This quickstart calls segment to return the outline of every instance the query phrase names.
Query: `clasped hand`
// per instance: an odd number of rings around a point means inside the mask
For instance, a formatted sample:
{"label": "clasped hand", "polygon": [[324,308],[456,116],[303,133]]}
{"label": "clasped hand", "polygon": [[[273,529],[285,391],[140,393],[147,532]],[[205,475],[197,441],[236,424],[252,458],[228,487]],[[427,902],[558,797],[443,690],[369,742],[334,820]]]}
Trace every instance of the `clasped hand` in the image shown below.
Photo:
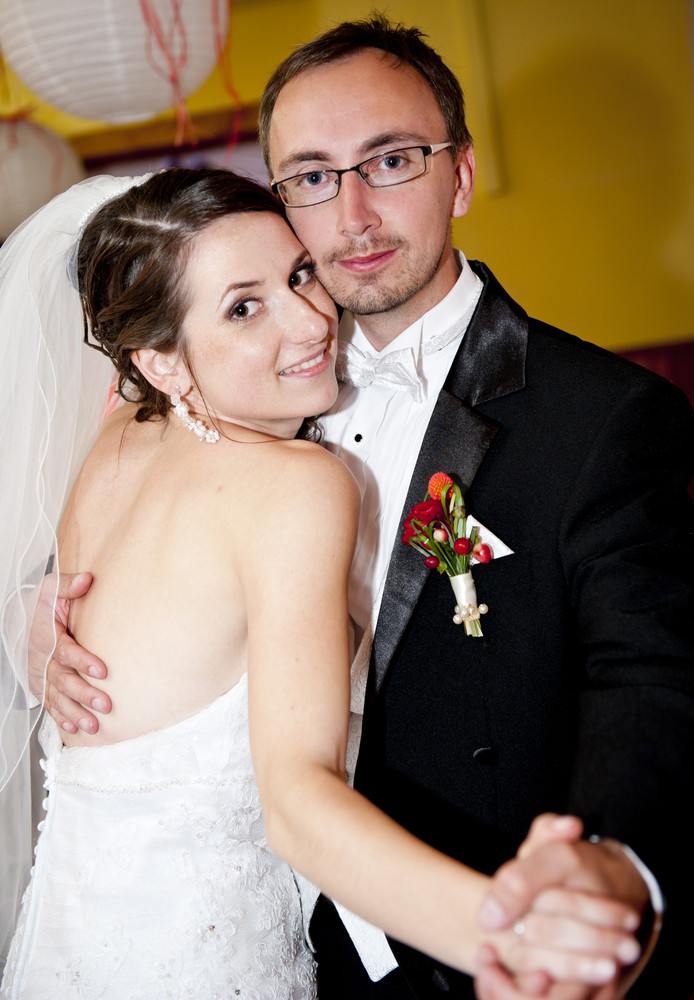
{"label": "clasped hand", "polygon": [[583,825],[576,817],[560,817],[547,814],[536,819],[516,858],[497,870],[479,913],[479,924],[489,931],[501,931],[497,940],[481,949],[475,990],[479,1000],[519,1000],[523,997],[542,996],[557,1000],[614,1000],[621,995],[620,976],[623,967],[633,964],[640,956],[640,946],[633,935],[640,925],[640,913],[649,896],[646,885],[618,843],[607,840],[595,844],[581,839]]}

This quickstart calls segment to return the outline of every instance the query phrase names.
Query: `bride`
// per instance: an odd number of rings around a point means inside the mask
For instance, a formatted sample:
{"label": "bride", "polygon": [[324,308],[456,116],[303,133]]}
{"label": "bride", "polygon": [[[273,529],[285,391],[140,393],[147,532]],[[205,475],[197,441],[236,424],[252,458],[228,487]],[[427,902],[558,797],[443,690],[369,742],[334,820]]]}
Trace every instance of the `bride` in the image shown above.
{"label": "bride", "polygon": [[[48,718],[41,728],[46,799],[35,861],[9,954],[1,995],[10,998],[304,998],[314,996],[314,969],[304,932],[294,868],[339,901],[393,935],[469,972],[483,940],[492,941],[508,967],[529,969],[541,962],[558,976],[576,978],[576,947],[586,980],[600,983],[624,939],[614,907],[592,927],[558,914],[554,921],[573,941],[567,953],[541,951],[511,932],[482,936],[475,917],[489,880],[418,842],[344,783],[349,693],[347,582],[355,536],[358,491],[342,463],[311,441],[312,424],[303,417],[326,410],[334,400],[335,310],[270,191],[226,171],[173,169],[147,178],[93,178],[62,194],[21,227],[0,251],[0,324],[8,408],[18,420],[2,465],[13,477],[1,503],[8,517],[2,626],[5,666],[2,734],[6,795],[16,803],[27,786],[24,751],[32,721],[23,688],[9,678],[23,677],[33,592],[51,558],[63,573],[88,565],[95,579],[87,596],[71,608],[70,630],[110,665],[106,687],[114,706],[95,737],[62,731]],[[112,409],[90,451],[114,367],[124,404]],[[20,859],[13,858],[14,882],[4,882],[8,901],[22,877]],[[78,344],[83,307],[85,334],[106,358]],[[555,893],[544,909],[562,908]]]}

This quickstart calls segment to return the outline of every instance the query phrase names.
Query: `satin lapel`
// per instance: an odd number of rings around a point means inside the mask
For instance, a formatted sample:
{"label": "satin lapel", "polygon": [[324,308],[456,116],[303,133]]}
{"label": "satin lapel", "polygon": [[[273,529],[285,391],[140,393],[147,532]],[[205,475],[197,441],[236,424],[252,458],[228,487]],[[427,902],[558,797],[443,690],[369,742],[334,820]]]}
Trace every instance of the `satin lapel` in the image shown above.
{"label": "satin lapel", "polygon": [[489,400],[503,396],[523,388],[525,384],[525,362],[528,332],[528,317],[524,310],[509,297],[486,266],[472,260],[469,265],[484,282],[484,288],[444,387],[469,406],[478,406]]}
{"label": "satin lapel", "polygon": [[[434,411],[418,458],[401,518],[401,523],[413,506],[424,499],[428,480],[435,471],[453,472],[466,493],[498,429],[494,421],[467,407],[444,389],[441,393]],[[372,665],[376,689],[380,687],[391,659],[415,607],[430,570],[424,565],[424,559],[397,538],[393,549],[372,649]]]}
{"label": "satin lapel", "polygon": [[[413,474],[401,522],[417,502],[423,500],[429,477],[437,470],[454,475],[466,494],[498,428],[497,423],[472,408],[486,401],[523,388],[528,326],[527,315],[504,291],[489,270],[479,262],[470,262],[473,269],[484,281],[484,290],[431,418]],[[383,595],[372,651],[370,683],[380,689],[398,644],[408,623],[430,570],[425,567],[424,560],[401,542],[399,533],[394,545]]]}

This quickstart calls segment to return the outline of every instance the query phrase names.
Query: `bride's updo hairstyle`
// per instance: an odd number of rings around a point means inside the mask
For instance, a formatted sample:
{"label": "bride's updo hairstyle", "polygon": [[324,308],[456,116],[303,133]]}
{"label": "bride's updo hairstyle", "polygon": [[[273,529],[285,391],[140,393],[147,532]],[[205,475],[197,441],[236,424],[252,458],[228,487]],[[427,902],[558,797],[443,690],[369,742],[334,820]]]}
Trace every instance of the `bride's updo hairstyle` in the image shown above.
{"label": "bride's updo hairstyle", "polygon": [[270,190],[249,179],[226,170],[173,168],[159,173],[104,204],[87,223],[79,243],[77,258],[77,279],[85,321],[85,340],[109,356],[118,372],[118,391],[125,400],[138,404],[137,421],[168,417],[170,398],[150,384],[131,361],[132,351],[149,348],[165,353],[180,351],[194,379],[181,327],[189,305],[189,293],[183,275],[194,236],[223,216],[249,212],[270,212],[284,218],[284,210]]}

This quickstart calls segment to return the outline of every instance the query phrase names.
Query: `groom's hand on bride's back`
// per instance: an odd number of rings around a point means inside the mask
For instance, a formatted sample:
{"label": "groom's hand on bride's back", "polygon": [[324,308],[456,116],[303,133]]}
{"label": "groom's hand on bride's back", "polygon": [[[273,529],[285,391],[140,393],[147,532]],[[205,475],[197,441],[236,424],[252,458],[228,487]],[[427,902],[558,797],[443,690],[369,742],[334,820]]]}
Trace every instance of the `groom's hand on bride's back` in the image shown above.
{"label": "groom's hand on bride's back", "polygon": [[70,733],[75,733],[79,729],[86,733],[95,734],[100,725],[93,712],[105,714],[111,711],[111,701],[103,691],[91,686],[86,677],[102,680],[106,677],[107,668],[100,659],[81,647],[70,634],[67,627],[71,601],[84,596],[91,586],[92,578],[90,572],[68,575],[61,575],[56,586],[55,573],[46,577],[42,585],[29,637],[28,678],[31,691],[43,704],[61,728]]}

